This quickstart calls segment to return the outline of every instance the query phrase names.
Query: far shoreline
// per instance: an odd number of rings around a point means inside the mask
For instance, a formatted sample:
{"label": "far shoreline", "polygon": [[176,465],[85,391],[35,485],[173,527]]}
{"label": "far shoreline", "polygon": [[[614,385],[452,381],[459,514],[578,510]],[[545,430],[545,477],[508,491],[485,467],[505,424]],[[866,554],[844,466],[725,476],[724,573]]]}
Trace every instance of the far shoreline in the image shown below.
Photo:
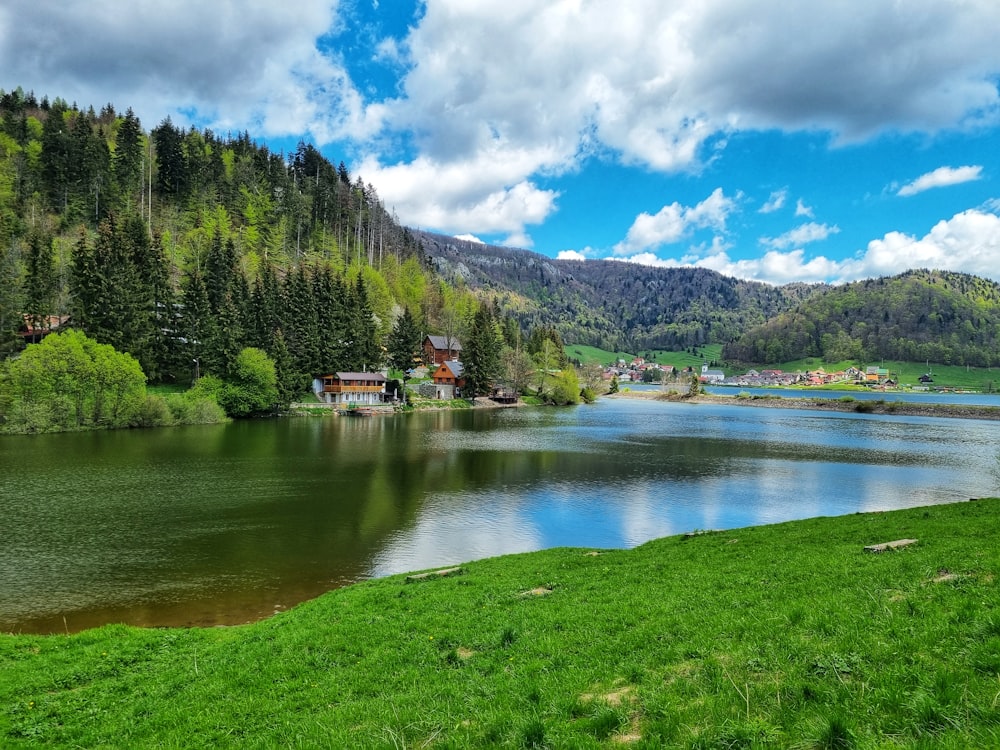
{"label": "far shoreline", "polygon": [[995,421],[1000,420],[1000,407],[962,404],[923,403],[874,399],[855,399],[850,397],[850,392],[845,392],[845,398],[798,396],[748,396],[712,394],[701,393],[696,395],[675,392],[622,390],[616,393],[605,395],[601,398],[625,398],[696,404],[721,404],[739,406],[809,410],[848,413],[990,420]]}

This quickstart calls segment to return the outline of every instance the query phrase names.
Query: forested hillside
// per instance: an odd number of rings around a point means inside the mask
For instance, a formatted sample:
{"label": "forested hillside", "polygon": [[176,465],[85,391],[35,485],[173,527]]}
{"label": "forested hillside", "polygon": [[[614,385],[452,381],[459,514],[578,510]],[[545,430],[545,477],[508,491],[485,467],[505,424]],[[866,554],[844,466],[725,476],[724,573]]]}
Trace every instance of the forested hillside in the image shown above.
{"label": "forested hillside", "polygon": [[987,367],[1000,364],[1000,286],[988,280],[961,273],[921,270],[913,270],[894,277],[865,280],[827,289],[805,300],[800,306],[752,329],[724,348],[723,355],[727,360],[758,363],[780,362],[808,357],[820,357],[831,362],[854,360],[862,362],[889,359]]}
{"label": "forested hillside", "polygon": [[567,342],[590,345],[613,351],[637,351],[649,349],[683,349],[708,343],[727,343],[743,332],[789,310],[824,287],[798,284],[781,287],[734,279],[704,268],[656,268],[613,261],[582,261],[554,260],[528,251],[494,247],[421,232],[417,234],[433,267],[447,279],[495,292],[501,312],[515,317],[524,325],[553,325]]}
{"label": "forested hillside", "polygon": [[293,154],[275,154],[245,134],[223,134],[176,127],[168,118],[147,132],[131,110],[121,113],[108,104],[100,112],[18,91],[0,93],[0,354],[10,354],[51,327],[68,325],[137,358],[150,381],[189,382],[194,371],[224,377],[243,347],[260,347],[274,359],[287,390],[303,390],[312,374],[377,367],[385,360],[384,344],[401,310],[409,310],[421,331],[432,332],[445,327],[444,321],[470,319],[473,302],[438,282],[421,264],[417,242],[388,212],[373,187],[328,161],[312,146],[301,143]]}

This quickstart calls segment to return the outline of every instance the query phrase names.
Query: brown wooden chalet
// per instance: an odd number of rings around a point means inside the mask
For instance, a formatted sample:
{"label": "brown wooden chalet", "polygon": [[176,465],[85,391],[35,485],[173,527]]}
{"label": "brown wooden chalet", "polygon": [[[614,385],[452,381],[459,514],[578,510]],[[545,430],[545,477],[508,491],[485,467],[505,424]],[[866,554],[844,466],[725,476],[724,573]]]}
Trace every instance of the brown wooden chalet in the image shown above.
{"label": "brown wooden chalet", "polygon": [[51,315],[38,318],[24,313],[23,322],[18,332],[26,344],[37,343],[50,333],[58,330],[69,321],[69,315]]}
{"label": "brown wooden chalet", "polygon": [[459,359],[462,348],[461,344],[455,337],[427,335],[423,343],[424,360],[428,366],[441,364],[446,361]]}
{"label": "brown wooden chalet", "polygon": [[327,403],[345,407],[360,405],[370,406],[383,403],[386,381],[386,377],[379,373],[355,372],[337,372],[317,379],[314,388],[318,396]]}
{"label": "brown wooden chalet", "polygon": [[435,388],[437,399],[448,399],[461,397],[461,391],[465,386],[464,369],[461,362],[454,360],[449,360],[442,363],[434,372],[432,378]]}

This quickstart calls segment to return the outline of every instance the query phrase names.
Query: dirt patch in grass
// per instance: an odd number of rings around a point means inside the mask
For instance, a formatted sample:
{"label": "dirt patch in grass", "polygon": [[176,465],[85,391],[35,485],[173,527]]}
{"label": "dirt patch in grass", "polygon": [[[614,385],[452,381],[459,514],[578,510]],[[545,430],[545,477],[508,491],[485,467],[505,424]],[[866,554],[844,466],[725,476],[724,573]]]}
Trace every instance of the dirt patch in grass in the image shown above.
{"label": "dirt patch in grass", "polygon": [[553,589],[546,587],[537,587],[530,590],[522,592],[520,596],[546,596],[553,593]]}
{"label": "dirt patch in grass", "polygon": [[634,694],[634,690],[632,686],[624,686],[610,692],[602,693],[585,693],[580,696],[581,702],[590,703],[597,701],[601,701],[612,707],[617,707],[625,703],[631,703]]}
{"label": "dirt patch in grass", "polygon": [[931,579],[931,582],[937,584],[957,581],[964,577],[959,574],[954,573],[946,569],[941,569],[934,578]]}

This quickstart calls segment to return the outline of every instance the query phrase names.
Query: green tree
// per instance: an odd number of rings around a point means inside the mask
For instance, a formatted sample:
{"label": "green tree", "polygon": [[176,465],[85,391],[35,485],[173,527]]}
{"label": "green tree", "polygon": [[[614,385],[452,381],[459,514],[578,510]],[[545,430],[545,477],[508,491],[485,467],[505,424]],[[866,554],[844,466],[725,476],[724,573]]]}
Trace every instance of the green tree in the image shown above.
{"label": "green tree", "polygon": [[506,347],[502,353],[501,357],[502,375],[508,385],[520,395],[523,395],[528,385],[534,366],[531,358],[524,349]]}
{"label": "green tree", "polygon": [[488,394],[501,374],[501,355],[503,347],[503,340],[490,306],[484,303],[475,314],[468,338],[463,348],[463,365],[467,391],[473,396]]}
{"label": "green tree", "polygon": [[559,359],[553,341],[548,337],[542,337],[539,343],[539,348],[534,357],[536,366],[537,384],[537,391],[539,395],[545,395],[547,381],[551,374],[552,370],[559,368]]}
{"label": "green tree", "polygon": [[175,370],[177,374],[191,372],[201,375],[202,361],[207,343],[213,335],[214,321],[211,316],[206,288],[200,274],[195,270],[186,277],[182,293],[182,304],[179,325],[179,341],[181,345],[175,349],[176,357]]}
{"label": "green tree", "polygon": [[10,431],[41,431],[78,428],[84,426],[120,427],[135,423],[145,398],[145,376],[135,358],[96,341],[77,329],[51,334],[37,344],[29,345],[19,358],[8,363],[6,381],[8,396],[12,404],[9,416]]}
{"label": "green tree", "polygon": [[21,284],[18,266],[13,248],[6,244],[0,244],[0,358],[19,348],[20,338],[16,333],[22,322]]}
{"label": "green tree", "polygon": [[569,405],[578,404],[580,400],[580,387],[578,377],[574,368],[566,366],[553,380],[553,387],[546,397],[549,402],[558,405]]}
{"label": "green tree", "polygon": [[25,307],[24,312],[28,317],[32,327],[36,329],[47,327],[48,316],[53,312],[55,291],[57,287],[53,251],[51,238],[44,236],[39,231],[32,231],[29,235],[27,245],[25,292]]}
{"label": "green tree", "polygon": [[297,390],[306,390],[310,376],[317,374],[317,370],[321,369],[320,354],[320,333],[318,328],[316,302],[311,284],[304,264],[300,264],[285,276],[283,291],[283,307],[281,327],[284,332],[295,370],[299,374],[300,382]]}
{"label": "green tree", "polygon": [[135,196],[142,193],[143,145],[143,135],[139,119],[134,114],[132,109],[128,108],[118,128],[116,140],[116,145],[112,163],[117,192],[121,198],[123,207],[127,209],[134,207],[136,203]]}
{"label": "green tree", "polygon": [[256,348],[244,348],[236,357],[224,386],[219,394],[219,403],[230,417],[244,417],[274,410],[279,400],[275,362],[263,351]]}
{"label": "green tree", "polygon": [[422,340],[420,329],[408,308],[404,308],[403,312],[397,319],[388,340],[388,359],[390,367],[404,372],[413,367],[414,359],[420,355]]}
{"label": "green tree", "polygon": [[157,171],[157,186],[162,195],[182,198],[187,196],[188,186],[188,167],[183,148],[183,133],[173,125],[168,116],[159,126],[152,131],[152,136],[156,147]]}
{"label": "green tree", "polygon": [[275,368],[277,395],[277,408],[287,408],[300,392],[301,380],[296,377],[292,360],[285,342],[283,333],[280,328],[275,330],[268,352],[274,363]]}
{"label": "green tree", "polygon": [[381,365],[382,357],[381,349],[376,339],[376,323],[368,299],[363,279],[359,276],[350,291],[347,307],[347,338],[351,343],[349,353],[349,369],[353,371],[376,370]]}

